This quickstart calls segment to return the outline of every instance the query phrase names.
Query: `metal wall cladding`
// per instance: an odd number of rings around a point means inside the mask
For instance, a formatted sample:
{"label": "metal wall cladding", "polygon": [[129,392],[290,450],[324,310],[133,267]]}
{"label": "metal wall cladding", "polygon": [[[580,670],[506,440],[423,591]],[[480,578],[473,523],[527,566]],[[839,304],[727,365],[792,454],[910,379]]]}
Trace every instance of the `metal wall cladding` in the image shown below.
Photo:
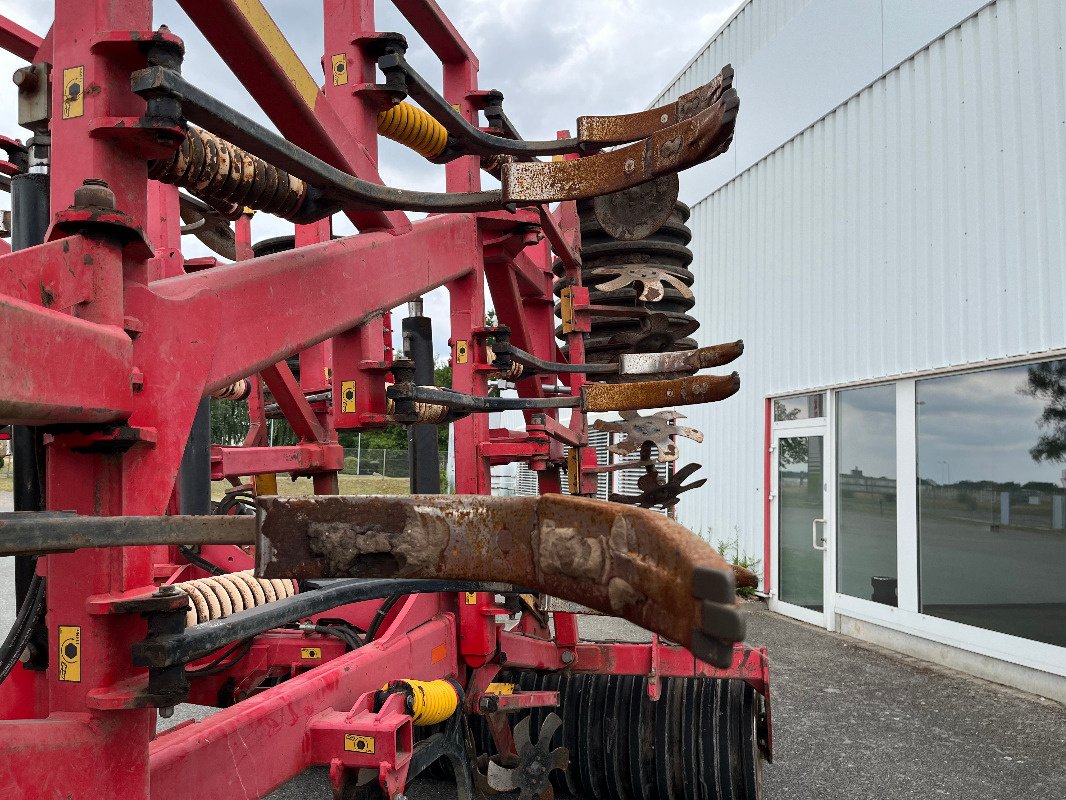
{"label": "metal wall cladding", "polygon": [[748,346],[737,366],[743,379],[740,394],[721,403],[688,409],[689,424],[706,432],[704,445],[686,445],[686,455],[704,463],[708,485],[683,497],[678,518],[711,542],[737,535],[750,553],[762,553],[763,507],[764,402],[767,396],[1066,348],[1066,72],[1062,55],[1066,36],[1066,5],[1057,0],[998,0],[944,35],[695,206],[692,219],[700,345],[743,338]]}
{"label": "metal wall cladding", "polygon": [[737,68],[766,43],[806,6],[813,0],[748,0],[718,33],[682,70],[651,105],[655,106],[675,100],[681,95],[711,80],[727,62]]}

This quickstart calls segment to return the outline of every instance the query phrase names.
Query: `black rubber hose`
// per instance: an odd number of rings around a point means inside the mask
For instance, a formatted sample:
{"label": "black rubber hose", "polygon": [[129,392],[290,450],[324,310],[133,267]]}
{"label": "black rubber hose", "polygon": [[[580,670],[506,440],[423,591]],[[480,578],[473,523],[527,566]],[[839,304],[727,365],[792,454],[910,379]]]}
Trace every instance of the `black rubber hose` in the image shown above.
{"label": "black rubber hose", "polygon": [[33,576],[26,599],[19,611],[12,627],[4,641],[0,646],[0,684],[5,680],[27,645],[35,625],[44,609],[45,591],[45,580],[38,575]]}

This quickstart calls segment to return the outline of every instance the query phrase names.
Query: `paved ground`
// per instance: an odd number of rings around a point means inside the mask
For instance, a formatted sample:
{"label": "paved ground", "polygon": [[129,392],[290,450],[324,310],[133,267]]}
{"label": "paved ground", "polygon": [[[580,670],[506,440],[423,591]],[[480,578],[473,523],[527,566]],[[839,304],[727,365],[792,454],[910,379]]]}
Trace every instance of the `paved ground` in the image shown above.
{"label": "paved ground", "polygon": [[[1063,800],[1066,796],[1066,708],[1056,703],[997,686],[929,663],[911,659],[772,614],[759,603],[749,604],[749,640],[770,648],[776,762],[764,771],[766,800],[1006,800],[1024,796],[1028,800]],[[272,800],[325,800],[331,796],[324,769],[306,772],[271,795]],[[589,618],[581,623],[583,636],[594,639],[643,639],[643,632],[617,620]],[[13,620],[11,564],[0,558],[0,636],[5,635]],[[410,800],[451,800],[455,791],[439,782],[421,781],[409,791]],[[179,708],[170,724],[209,713],[210,709],[188,706]],[[10,494],[0,492],[0,510],[10,510]]]}

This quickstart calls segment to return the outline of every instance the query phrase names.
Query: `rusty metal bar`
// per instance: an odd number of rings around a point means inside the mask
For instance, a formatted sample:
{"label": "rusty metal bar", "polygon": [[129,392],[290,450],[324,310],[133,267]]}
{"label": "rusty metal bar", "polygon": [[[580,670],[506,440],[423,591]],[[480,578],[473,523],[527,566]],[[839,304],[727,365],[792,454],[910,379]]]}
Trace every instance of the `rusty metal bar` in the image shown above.
{"label": "rusty metal bar", "polygon": [[403,497],[352,497],[260,498],[256,573],[262,577],[313,578],[350,577],[502,581],[525,586],[626,619],[688,647],[699,657],[719,665],[731,658],[733,644],[744,637],[744,618],[735,608],[734,576],[727,563],[713,548],[673,520],[651,512],[590,499],[557,495],[535,497],[437,496],[426,495]]}

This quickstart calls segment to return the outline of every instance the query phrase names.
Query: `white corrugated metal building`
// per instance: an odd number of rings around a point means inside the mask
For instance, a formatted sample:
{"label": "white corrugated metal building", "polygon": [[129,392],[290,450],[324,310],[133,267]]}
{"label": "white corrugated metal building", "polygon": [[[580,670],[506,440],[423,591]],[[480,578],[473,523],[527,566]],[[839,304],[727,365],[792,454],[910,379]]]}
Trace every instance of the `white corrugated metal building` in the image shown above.
{"label": "white corrugated metal building", "polygon": [[1050,0],[748,0],[651,105],[661,105],[698,86],[732,62],[742,107],[730,152],[682,177],[682,198],[692,204],[699,341],[703,345],[743,338],[748,349],[737,365],[744,386],[734,399],[690,411],[689,423],[706,433],[704,445],[686,444],[683,458],[703,462],[708,485],[683,497],[677,516],[712,542],[738,538],[743,549],[764,561],[773,608],[793,616],[1057,698],[1066,699],[1066,315],[1066,3]]}

